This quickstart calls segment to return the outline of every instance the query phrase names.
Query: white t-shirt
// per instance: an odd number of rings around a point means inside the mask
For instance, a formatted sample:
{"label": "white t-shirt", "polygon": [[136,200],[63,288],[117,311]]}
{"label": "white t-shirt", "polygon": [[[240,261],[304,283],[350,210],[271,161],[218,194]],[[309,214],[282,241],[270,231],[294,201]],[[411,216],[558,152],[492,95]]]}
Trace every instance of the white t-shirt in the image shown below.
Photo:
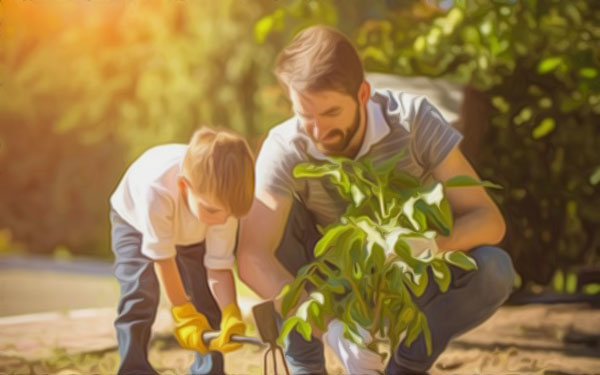
{"label": "white t-shirt", "polygon": [[129,168],[110,199],[113,209],[127,222],[142,234],[142,254],[154,260],[168,259],[176,255],[175,245],[190,245],[206,240],[205,267],[213,269],[231,269],[235,260],[233,253],[236,239],[238,220],[231,215],[224,224],[208,226],[193,215],[186,204],[177,183],[183,158],[187,149],[187,145],[179,144],[169,144],[154,147],[142,154]]}

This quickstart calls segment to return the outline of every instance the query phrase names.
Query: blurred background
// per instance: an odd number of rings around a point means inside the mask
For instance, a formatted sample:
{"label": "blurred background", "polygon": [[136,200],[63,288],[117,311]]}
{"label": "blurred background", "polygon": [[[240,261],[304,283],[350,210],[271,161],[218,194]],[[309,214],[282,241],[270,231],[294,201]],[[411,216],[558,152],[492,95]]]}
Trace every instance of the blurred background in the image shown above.
{"label": "blurred background", "polygon": [[57,259],[94,258],[110,262],[108,198],[128,165],[148,147],[161,143],[186,142],[195,128],[202,124],[228,127],[243,134],[256,150],[268,129],[291,115],[289,105],[271,72],[276,55],[298,30],[312,24],[332,24],[352,39],[376,85],[424,89],[450,107],[449,121],[465,135],[462,149],[482,177],[505,187],[489,192],[501,208],[510,228],[502,246],[511,253],[520,277],[516,286],[551,285],[558,291],[597,293],[600,288],[593,271],[600,263],[600,7],[597,1],[521,0],[443,0],[284,0],[158,1],[83,0],[43,1],[1,0],[0,5],[0,252],[4,257],[42,256]]}

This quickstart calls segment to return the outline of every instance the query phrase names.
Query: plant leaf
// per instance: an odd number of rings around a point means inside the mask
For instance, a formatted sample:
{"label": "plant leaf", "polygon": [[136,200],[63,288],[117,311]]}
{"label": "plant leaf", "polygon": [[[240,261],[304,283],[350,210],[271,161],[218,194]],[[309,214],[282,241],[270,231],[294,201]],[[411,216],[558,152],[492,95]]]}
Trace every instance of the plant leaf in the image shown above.
{"label": "plant leaf", "polygon": [[451,178],[447,180],[444,184],[446,188],[468,187],[473,186],[481,186],[485,187],[492,188],[502,189],[503,187],[488,181],[478,181],[470,176],[464,175],[460,175]]}
{"label": "plant leaf", "polygon": [[451,278],[451,274],[450,270],[447,265],[443,260],[439,259],[435,259],[431,264],[433,274],[435,280],[439,287],[441,292],[446,292],[450,284]]}
{"label": "plant leaf", "polygon": [[444,258],[447,262],[464,270],[473,270],[477,269],[477,265],[474,259],[470,257],[462,251],[448,251],[444,253]]}

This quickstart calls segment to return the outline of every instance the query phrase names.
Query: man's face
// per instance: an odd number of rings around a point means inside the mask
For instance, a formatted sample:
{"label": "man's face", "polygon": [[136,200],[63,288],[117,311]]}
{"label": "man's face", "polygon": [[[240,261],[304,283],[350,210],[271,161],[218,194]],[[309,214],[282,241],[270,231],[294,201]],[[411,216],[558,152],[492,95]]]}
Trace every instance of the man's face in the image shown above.
{"label": "man's face", "polygon": [[362,117],[363,110],[359,104],[358,99],[347,94],[331,90],[326,90],[314,92],[298,91],[290,88],[290,99],[292,103],[294,112],[299,119],[301,125],[312,140],[319,151],[327,155],[343,155],[363,124]]}

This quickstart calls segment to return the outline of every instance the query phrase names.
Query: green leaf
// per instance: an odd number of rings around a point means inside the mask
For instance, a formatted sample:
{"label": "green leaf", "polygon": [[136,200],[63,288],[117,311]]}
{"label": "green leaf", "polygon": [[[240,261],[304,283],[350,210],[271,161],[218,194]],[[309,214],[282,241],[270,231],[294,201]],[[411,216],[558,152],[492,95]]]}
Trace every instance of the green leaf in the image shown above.
{"label": "green leaf", "polygon": [[590,175],[589,180],[590,184],[593,186],[597,185],[600,181],[600,165],[598,166],[597,166],[593,173]]}
{"label": "green leaf", "polygon": [[462,251],[448,251],[444,253],[444,258],[447,262],[464,270],[473,270],[477,269],[477,265],[475,261],[464,252]]}
{"label": "green leaf", "polygon": [[344,337],[348,339],[358,345],[364,347],[364,341],[361,335],[354,329],[344,322]]}
{"label": "green leaf", "polygon": [[446,188],[457,188],[462,187],[481,186],[485,187],[492,188],[502,189],[503,187],[488,181],[479,181],[474,178],[470,176],[464,175],[459,175],[446,180],[444,184]]}
{"label": "green leaf", "polygon": [[366,196],[356,185],[352,185],[350,189],[351,189],[352,200],[355,206],[356,207],[360,206],[361,203],[365,200]]}
{"label": "green leaf", "polygon": [[413,267],[414,272],[408,272],[409,276],[404,279],[407,285],[416,297],[422,296],[426,289],[428,284],[428,274],[424,265],[420,265],[414,269]]}
{"label": "green leaf", "polygon": [[255,39],[258,43],[264,43],[268,34],[270,33],[273,28],[274,24],[274,20],[272,15],[267,15],[262,18],[256,22],[254,29],[254,33]]}
{"label": "green leaf", "polygon": [[280,333],[277,341],[278,341],[279,345],[283,345],[283,343],[285,339],[289,334],[301,320],[297,317],[296,316],[292,316],[284,321],[280,330]]}
{"label": "green leaf", "polygon": [[532,137],[535,139],[539,139],[549,134],[555,127],[555,120],[552,118],[545,118],[538,126],[533,129],[532,133]]}
{"label": "green leaf", "polygon": [[302,336],[306,341],[311,341],[312,337],[311,336],[312,332],[312,328],[309,323],[305,322],[306,321],[299,320],[296,326],[296,329]]}
{"label": "green leaf", "polygon": [[416,188],[420,186],[420,181],[415,177],[407,173],[399,171],[395,171],[390,177],[389,184],[392,189],[398,189]]}
{"label": "green leaf", "polygon": [[563,63],[563,58],[559,56],[555,57],[549,57],[542,60],[538,65],[537,70],[539,74],[545,74],[550,72],[554,70]]}
{"label": "green leaf", "polygon": [[284,316],[286,316],[292,308],[296,306],[300,298],[301,292],[302,292],[304,283],[297,279],[292,283],[285,286],[280,294],[285,293],[282,302],[281,311]]}
{"label": "green leaf", "polygon": [[451,281],[451,273],[449,268],[443,260],[439,259],[435,259],[431,264],[432,270],[434,276],[434,280],[435,280],[439,287],[441,292],[445,292],[447,291]]}
{"label": "green leaf", "polygon": [[329,229],[321,239],[317,243],[314,248],[314,253],[315,257],[319,257],[332,247],[336,246],[338,243],[338,241],[342,235],[351,233],[353,230],[353,226],[350,224],[346,224],[344,225],[340,225]]}
{"label": "green leaf", "polygon": [[440,182],[433,184],[433,187],[421,193],[420,196],[425,203],[429,205],[434,205],[439,206],[444,198],[443,186]]}
{"label": "green leaf", "polygon": [[330,291],[335,294],[341,295],[346,294],[347,291],[350,290],[350,287],[345,279],[339,279],[331,278],[331,277],[327,279],[327,286]]}
{"label": "green leaf", "polygon": [[441,205],[450,206],[445,198],[440,205],[440,207],[434,206],[428,206],[424,201],[420,201],[415,204],[415,206],[419,211],[423,212],[427,220],[428,227],[435,229],[440,233],[445,236],[449,236],[452,224],[451,217],[449,219],[447,211],[450,211],[446,208],[442,209]]}
{"label": "green leaf", "polygon": [[308,163],[301,163],[295,166],[293,172],[294,178],[313,178],[328,177],[338,188],[343,197],[346,198],[350,193],[350,182],[348,177],[341,167],[341,162],[337,164],[327,163],[318,164]]}
{"label": "green leaf", "polygon": [[431,332],[425,315],[423,313],[422,315],[422,319],[420,320],[421,328],[422,332],[424,335],[426,346],[427,354],[430,356],[432,353],[432,343]]}
{"label": "green leaf", "polygon": [[372,321],[369,317],[364,314],[357,301],[355,299],[348,307],[350,310],[350,315],[353,319],[355,321],[361,326],[364,327],[368,327],[372,325]]}
{"label": "green leaf", "polygon": [[421,321],[422,318],[420,313],[416,313],[414,318],[409,325],[407,335],[404,341],[404,345],[409,349],[412,344],[418,337],[422,330],[422,326]]}
{"label": "green leaf", "polygon": [[598,70],[592,67],[584,67],[586,68],[581,68],[579,71],[579,75],[584,78],[592,79],[597,77],[598,73]]}

